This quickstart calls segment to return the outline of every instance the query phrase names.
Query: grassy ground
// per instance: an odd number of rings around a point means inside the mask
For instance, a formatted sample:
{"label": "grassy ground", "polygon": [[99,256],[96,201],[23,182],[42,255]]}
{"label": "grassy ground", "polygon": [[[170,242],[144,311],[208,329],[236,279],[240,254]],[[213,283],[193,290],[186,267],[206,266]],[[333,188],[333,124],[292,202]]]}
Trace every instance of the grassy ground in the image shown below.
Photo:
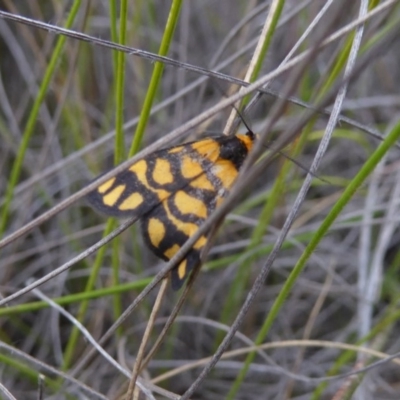
{"label": "grassy ground", "polygon": [[[400,183],[398,155],[399,120],[400,8],[397,1],[182,1],[70,1],[24,2],[0,0],[0,196],[1,362],[0,397],[6,399],[144,398],[243,399],[398,399],[400,394],[399,337],[399,214]],[[83,199],[93,178],[139,153],[211,135],[233,132],[237,126],[234,103],[259,138],[255,153],[226,201],[209,223],[220,222],[201,271],[186,289],[174,293],[167,283],[150,284],[160,271],[172,266],[154,257],[143,244],[138,223],[124,230],[130,223],[106,218],[93,211]],[[254,83],[245,93],[244,81]]]}

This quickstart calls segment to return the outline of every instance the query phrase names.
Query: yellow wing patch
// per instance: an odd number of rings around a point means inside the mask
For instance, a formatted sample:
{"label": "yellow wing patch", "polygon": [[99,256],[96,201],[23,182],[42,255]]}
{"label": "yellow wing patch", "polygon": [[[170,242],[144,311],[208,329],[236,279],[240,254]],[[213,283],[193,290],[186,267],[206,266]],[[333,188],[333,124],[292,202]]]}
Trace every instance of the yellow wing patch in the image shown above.
{"label": "yellow wing patch", "polygon": [[143,202],[144,201],[144,197],[139,192],[135,192],[125,199],[119,206],[119,210],[124,211],[137,209]]}
{"label": "yellow wing patch", "polygon": [[194,214],[196,217],[205,219],[207,216],[207,212],[208,212],[206,204],[201,200],[193,196],[188,195],[184,190],[179,190],[174,196],[175,205],[181,214]]}
{"label": "yellow wing patch", "polygon": [[[158,219],[156,218],[150,218],[149,221],[148,228],[149,232],[153,232],[150,236],[151,243],[154,247],[158,248],[160,244],[160,243],[164,238],[166,233],[166,229],[164,223]],[[167,253],[166,256],[168,256]]]}
{"label": "yellow wing patch", "polygon": [[122,193],[125,191],[126,185],[118,185],[117,187],[113,188],[110,192],[105,195],[104,194],[103,200],[104,204],[110,207],[114,206],[120,198]]}
{"label": "yellow wing patch", "polygon": [[112,178],[97,188],[98,192],[102,194],[106,192],[109,188],[111,188],[114,183],[116,178]]}
{"label": "yellow wing patch", "polygon": [[156,159],[155,162],[156,164],[153,170],[153,177],[154,181],[161,185],[172,183],[174,180],[171,170],[170,162],[164,159]]}
{"label": "yellow wing patch", "polygon": [[[251,149],[255,138],[251,131],[247,134],[227,137],[209,138],[195,142],[189,143],[152,153],[101,185],[87,196],[92,206],[105,214],[119,217],[128,216],[137,216],[141,221],[142,232],[146,243],[155,255],[167,261],[173,257],[222,201],[235,181],[242,163]],[[200,263],[200,254],[207,242],[207,235],[203,235],[197,241],[182,262],[171,271],[172,288],[176,290],[180,288],[193,268]]]}

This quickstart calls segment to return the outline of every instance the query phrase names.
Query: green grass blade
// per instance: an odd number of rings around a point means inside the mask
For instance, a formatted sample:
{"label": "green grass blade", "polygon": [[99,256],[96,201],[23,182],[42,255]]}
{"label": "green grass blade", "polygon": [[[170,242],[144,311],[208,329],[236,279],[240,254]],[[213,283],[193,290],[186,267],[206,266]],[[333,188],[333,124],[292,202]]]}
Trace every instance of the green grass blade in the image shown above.
{"label": "green grass blade", "polygon": [[[50,83],[60,59],[66,41],[66,37],[62,35],[58,37],[56,45],[48,66],[46,70],[36,98],[35,99],[30,113],[28,119],[17,154],[16,158],[13,164],[8,184],[6,190],[5,199],[1,215],[0,224],[0,237],[3,235],[6,228],[9,216],[9,210],[13,198],[14,190],[20,176],[25,154],[27,149],[36,124],[39,111],[48,91]],[[65,28],[71,28],[75,20],[81,4],[81,0],[75,0],[72,6],[65,25]]]}
{"label": "green grass blade", "polygon": [[[147,124],[153,102],[157,92],[164,67],[163,63],[155,62],[153,71],[149,86],[147,91],[138,125],[134,135],[131,147],[129,153],[129,157],[135,154],[139,149]],[[158,54],[163,56],[167,55],[178,20],[183,0],[174,0],[172,3],[169,15]]]}
{"label": "green grass blade", "polygon": [[[115,148],[114,159],[116,165],[123,160],[124,154],[124,142],[123,121],[124,99],[125,69],[125,54],[119,51],[116,58],[115,71],[115,78],[116,82],[115,87],[116,111],[116,125]],[[63,364],[63,370],[67,370],[70,366],[74,355],[80,333],[75,325],[72,330],[65,350]],[[85,292],[90,292],[93,288],[103,263],[106,247],[104,247],[98,252],[88,280],[85,288]],[[125,44],[126,40],[127,14],[127,0],[121,2],[120,20],[119,39],[121,44]],[[113,243],[112,272],[113,283],[118,285],[119,269],[119,261],[117,256],[119,247],[118,237]],[[76,317],[78,321],[82,322],[86,315],[89,304],[89,300],[84,300],[80,306]],[[103,236],[107,236],[116,227],[116,223],[115,219],[110,219],[107,223]],[[122,306],[121,307],[119,296],[116,295],[113,299],[114,311],[114,315],[120,315]],[[111,23],[112,28],[114,23]]]}
{"label": "green grass blade", "polygon": [[[400,124],[399,122],[365,163],[359,172],[349,184],[341,196],[320,226],[313,237],[290,274],[278,296],[273,304],[269,313],[255,341],[256,346],[261,344],[264,340],[297,279],[305,267],[306,263],[317,247],[319,243],[327,232],[343,209],[349,202],[356,192],[369,176],[383,157],[391,148],[400,137]],[[229,393],[227,398],[233,399],[245,377],[252,361],[253,361],[256,353],[250,353],[247,357],[244,365],[233,385]]]}

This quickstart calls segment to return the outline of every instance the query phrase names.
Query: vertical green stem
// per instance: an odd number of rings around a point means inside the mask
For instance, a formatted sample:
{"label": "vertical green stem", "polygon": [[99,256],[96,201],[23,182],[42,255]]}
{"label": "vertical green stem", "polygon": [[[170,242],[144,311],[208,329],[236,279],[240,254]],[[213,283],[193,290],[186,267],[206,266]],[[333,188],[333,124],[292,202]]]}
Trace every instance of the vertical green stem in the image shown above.
{"label": "vertical green stem", "polygon": [[[310,241],[297,263],[290,274],[283,287],[272,306],[270,311],[260,331],[255,340],[255,345],[259,345],[263,342],[292,288],[306,265],[306,263],[315,250],[317,246],[346,205],[347,205],[358,189],[365,181],[372,172],[383,157],[397,141],[400,136],[400,121],[390,133],[387,137],[365,163],[361,169],[346,188]],[[233,399],[241,385],[255,356],[254,351],[247,356],[243,367],[232,386],[227,398]]]}
{"label": "vertical green stem", "polygon": [[[6,190],[4,206],[1,213],[0,226],[0,237],[3,235],[6,228],[9,216],[9,210],[13,198],[14,190],[20,176],[25,154],[31,137],[34,131],[36,124],[39,111],[42,104],[45,98],[52,78],[59,61],[66,41],[66,36],[60,35],[57,40],[56,45],[48,66],[46,70],[36,98],[35,99],[24,131],[22,136],[22,140],[17,153],[11,172],[8,184]],[[72,26],[81,4],[81,0],[76,0],[73,4],[65,25],[65,28],[71,28]]]}

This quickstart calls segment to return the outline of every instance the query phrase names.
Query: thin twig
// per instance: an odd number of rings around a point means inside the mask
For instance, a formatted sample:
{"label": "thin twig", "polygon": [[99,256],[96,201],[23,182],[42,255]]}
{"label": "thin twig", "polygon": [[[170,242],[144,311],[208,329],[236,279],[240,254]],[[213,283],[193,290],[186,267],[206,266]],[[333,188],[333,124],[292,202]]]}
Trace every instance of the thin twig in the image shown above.
{"label": "thin twig", "polygon": [[[270,254],[261,271],[256,279],[250,292],[247,297],[234,322],[231,331],[227,334],[215,353],[211,360],[184,394],[181,400],[187,400],[195,391],[217,362],[231,341],[235,333],[239,328],[250,306],[254,300],[256,295],[263,285],[271,267],[273,261],[276,257],[304,199],[307,192],[308,184],[308,178],[307,182],[303,185],[289,214],[284,224],[280,234]],[[365,57],[358,67],[351,75],[346,77],[345,83],[358,74],[365,67],[371,56],[375,56],[384,50],[390,48],[386,45],[394,40],[398,32],[398,28],[389,35],[383,41],[385,45],[380,44],[374,47],[369,56]],[[247,171],[248,166],[253,162],[252,157],[257,157],[257,143],[252,152],[250,153],[243,166],[235,187],[235,191],[240,191],[243,185],[239,178],[246,173],[246,179],[251,181],[256,173],[262,171],[259,169],[264,167],[262,162],[254,166],[253,171]],[[273,121],[285,103],[281,101],[273,107],[271,114],[271,121]],[[288,138],[294,134],[293,129],[290,129],[288,133],[280,138],[276,147],[279,148]],[[321,107],[325,107],[327,103],[338,89],[335,87],[320,103]],[[287,84],[286,94],[291,88],[293,82],[297,81],[300,70],[298,74],[292,76]],[[302,123],[299,122],[300,126],[304,126],[309,119],[313,112],[309,111],[301,119]],[[314,163],[311,168],[311,172],[315,173],[318,165]],[[319,45],[312,49],[315,53]],[[234,190],[229,197],[235,196]],[[268,132],[270,125],[264,129]],[[303,64],[303,69],[305,68],[306,60]],[[293,128],[298,129],[298,124]],[[308,55],[312,57],[313,52]],[[217,209],[215,215],[218,213],[219,209]],[[323,149],[325,142],[321,148]]]}
{"label": "thin twig", "polygon": [[[260,34],[259,39],[245,76],[244,79],[245,82],[250,82],[258,62],[260,56],[268,38],[268,32],[271,28],[273,22],[273,18],[278,6],[280,0],[272,0],[264,25]],[[230,133],[232,129],[233,124],[237,114],[237,109],[239,108],[239,104],[235,104],[229,116],[223,132],[226,135]],[[239,92],[243,90],[242,86],[239,91]]]}
{"label": "thin twig", "polygon": [[[136,383],[141,366],[146,346],[150,337],[151,332],[153,328],[155,319],[160,308],[165,295],[169,279],[164,279],[161,283],[160,288],[158,293],[151,313],[138,351],[132,372],[130,381],[126,396],[127,400],[131,399],[136,386]],[[134,399],[137,400],[139,395],[139,391],[135,391],[135,395]]]}
{"label": "thin twig", "polygon": [[101,247],[110,241],[132,225],[137,219],[137,217],[133,217],[123,223],[116,229],[108,235],[81,253],[42,278],[39,279],[0,301],[0,306],[4,305],[17,298],[27,293],[65,271],[78,262],[84,259],[96,251]]}
{"label": "thin twig", "polygon": [[201,268],[201,264],[199,264],[191,274],[189,279],[186,285],[185,285],[183,293],[182,293],[170,314],[161,332],[157,338],[156,341],[151,349],[142,363],[141,368],[142,369],[146,367],[160,346],[166,335],[168,331],[174,322],[183,304],[186,299]]}

